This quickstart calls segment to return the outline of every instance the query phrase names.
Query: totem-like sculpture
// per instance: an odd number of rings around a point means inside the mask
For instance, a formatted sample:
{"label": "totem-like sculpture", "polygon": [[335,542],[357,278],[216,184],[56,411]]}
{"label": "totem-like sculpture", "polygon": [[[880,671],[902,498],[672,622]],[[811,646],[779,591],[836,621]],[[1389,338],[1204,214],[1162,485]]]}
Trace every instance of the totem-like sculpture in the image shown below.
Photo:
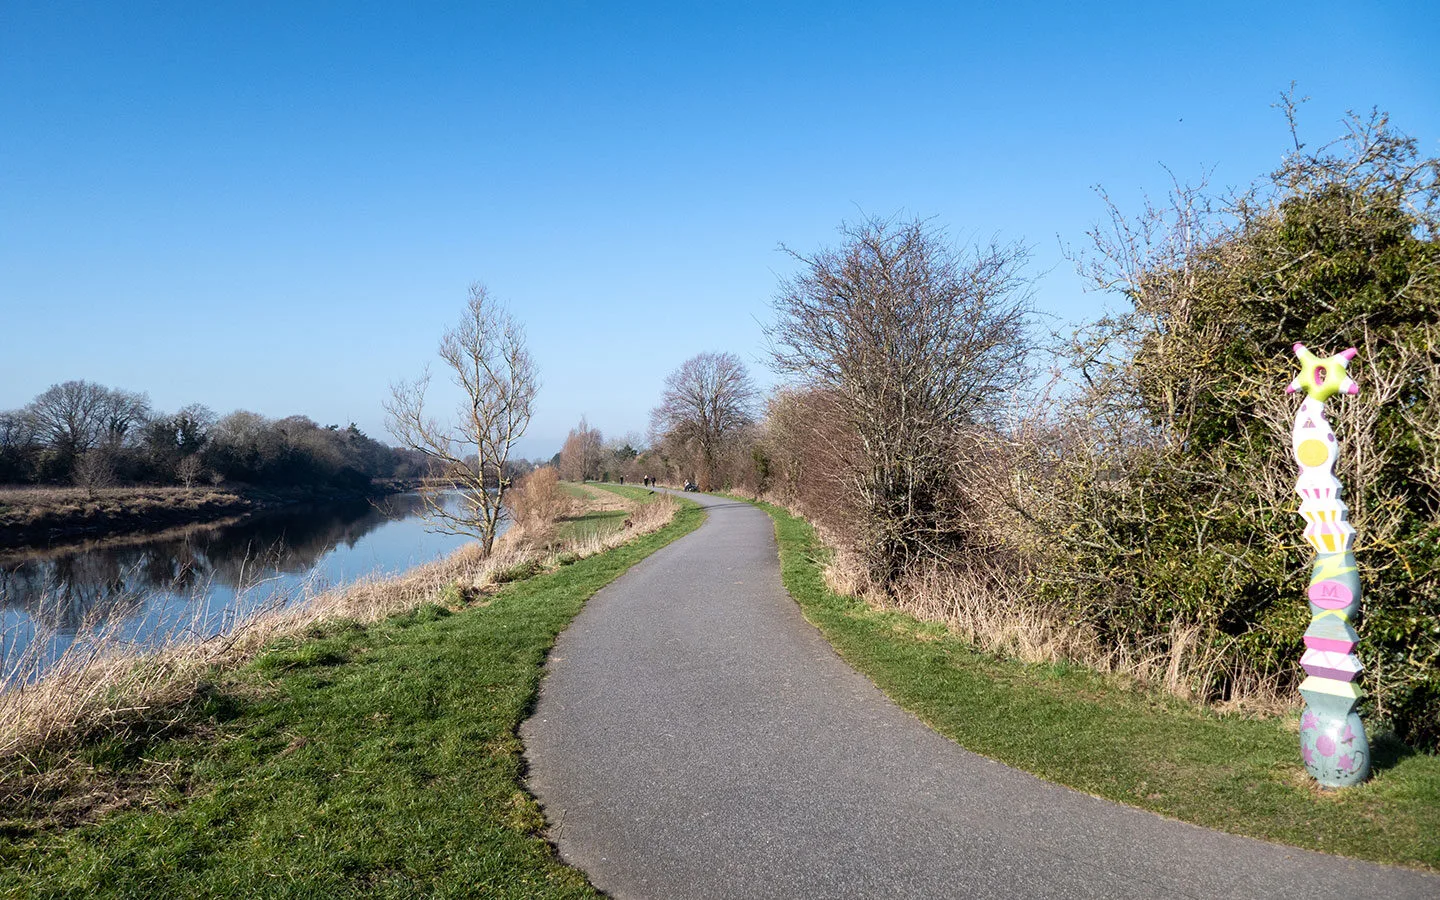
{"label": "totem-like sculpture", "polygon": [[1298,342],[1293,348],[1303,370],[1287,388],[1287,393],[1303,389],[1307,395],[1295,418],[1291,445],[1301,470],[1296,489],[1302,500],[1300,512],[1308,523],[1303,536],[1317,550],[1308,592],[1312,621],[1303,638],[1307,648],[1301,661],[1307,676],[1300,688],[1306,704],[1302,715],[1300,737],[1302,758],[1309,772],[1324,787],[1346,787],[1367,779],[1370,769],[1370,751],[1362,722],[1355,710],[1362,693],[1356,682],[1363,667],[1352,652],[1358,640],[1353,624],[1361,602],[1361,590],[1353,547],[1355,530],[1347,520],[1348,508],[1341,500],[1341,483],[1332,473],[1338,450],[1334,431],[1325,416],[1324,402],[1338,392],[1358,394],[1358,387],[1345,370],[1358,351],[1352,348],[1332,357],[1318,358]]}

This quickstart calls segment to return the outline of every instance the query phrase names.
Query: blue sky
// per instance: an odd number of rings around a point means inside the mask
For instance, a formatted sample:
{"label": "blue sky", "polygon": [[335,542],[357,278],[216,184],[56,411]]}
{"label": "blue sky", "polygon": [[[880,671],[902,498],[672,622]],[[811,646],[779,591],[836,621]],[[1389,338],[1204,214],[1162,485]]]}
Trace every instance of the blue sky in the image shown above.
{"label": "blue sky", "polygon": [[417,374],[463,306],[468,283],[480,279],[524,321],[545,385],[523,454],[549,456],[582,413],[609,435],[643,430],[667,372],[705,349],[739,352],[763,384],[762,330],[778,275],[790,269],[778,242],[808,251],[834,241],[837,224],[864,214],[932,216],[958,238],[1022,239],[1033,245],[1037,306],[1063,323],[1095,316],[1111,299],[1088,292],[1060,252],[1103,216],[1097,183],[1130,210],[1168,184],[1162,163],[1181,176],[1240,186],[1274,168],[1290,141],[1273,102],[1293,79],[1312,100],[1302,109],[1303,134],[1317,143],[1338,134],[1345,109],[1382,108],[1431,155],[1440,155],[1440,20],[1415,3],[1009,4],[784,4],[690,4],[36,3],[0,3],[0,409],[18,407],[52,383],[78,377],[145,392],[161,410],[191,402],[358,425],[380,437],[389,382]]}

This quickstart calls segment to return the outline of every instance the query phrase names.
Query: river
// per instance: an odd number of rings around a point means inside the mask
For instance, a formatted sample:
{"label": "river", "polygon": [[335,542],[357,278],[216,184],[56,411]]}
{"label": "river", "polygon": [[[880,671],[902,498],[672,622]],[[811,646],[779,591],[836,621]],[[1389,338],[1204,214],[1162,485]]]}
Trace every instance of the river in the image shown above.
{"label": "river", "polygon": [[219,633],[239,616],[265,605],[292,603],[308,593],[374,575],[393,574],[442,557],[473,538],[429,532],[421,515],[424,506],[418,494],[399,494],[377,500],[292,506],[222,526],[202,526],[94,545],[0,555],[0,682],[29,681],[40,675],[67,648],[102,631],[121,640],[151,646],[180,631],[197,638]]}

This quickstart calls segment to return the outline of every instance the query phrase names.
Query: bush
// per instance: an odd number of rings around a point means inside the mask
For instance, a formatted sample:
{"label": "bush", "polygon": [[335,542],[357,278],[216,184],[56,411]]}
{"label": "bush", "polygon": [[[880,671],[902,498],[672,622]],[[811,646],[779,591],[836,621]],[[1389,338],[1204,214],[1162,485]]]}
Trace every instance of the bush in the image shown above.
{"label": "bush", "polygon": [[[1281,392],[1296,368],[1290,346],[1298,340],[1325,354],[1359,347],[1352,372],[1362,392],[1327,404],[1342,446],[1336,474],[1344,483],[1366,595],[1360,645],[1370,716],[1392,723],[1408,742],[1440,747],[1440,594],[1436,587],[1440,526],[1440,251],[1434,214],[1440,201],[1440,162],[1419,158],[1414,141],[1393,132],[1383,116],[1354,120],[1349,135],[1313,154],[1298,148],[1272,177],[1234,200],[1219,200],[1198,189],[1177,189],[1172,207],[1128,221],[1112,211],[1113,230],[1097,234],[1097,279],[1121,289],[1134,306],[1129,314],[1098,323],[1071,348],[1085,383],[1055,427],[1058,448],[1030,509],[1050,547],[1044,590],[1115,642],[1142,640],[1176,623],[1197,623],[1225,648],[1235,671],[1244,667],[1294,685],[1309,613],[1303,596],[1311,559],[1293,490],[1297,470],[1287,451],[1296,401]],[[1204,692],[1223,698],[1235,687],[1222,671]]]}
{"label": "bush", "polygon": [[546,466],[535,470],[522,477],[505,495],[505,501],[511,520],[533,540],[543,542],[553,536],[554,524],[572,511],[574,501],[560,488],[558,472],[552,467]]}

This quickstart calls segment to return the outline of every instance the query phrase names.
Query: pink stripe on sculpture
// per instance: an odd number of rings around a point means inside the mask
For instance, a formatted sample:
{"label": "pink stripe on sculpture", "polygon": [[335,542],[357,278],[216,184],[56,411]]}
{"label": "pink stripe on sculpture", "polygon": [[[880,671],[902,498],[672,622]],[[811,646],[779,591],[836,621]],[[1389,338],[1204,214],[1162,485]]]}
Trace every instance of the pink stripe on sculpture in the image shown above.
{"label": "pink stripe on sculpture", "polygon": [[1315,650],[1347,654],[1352,651],[1357,642],[1332,638],[1306,636],[1303,641],[1307,647]]}

